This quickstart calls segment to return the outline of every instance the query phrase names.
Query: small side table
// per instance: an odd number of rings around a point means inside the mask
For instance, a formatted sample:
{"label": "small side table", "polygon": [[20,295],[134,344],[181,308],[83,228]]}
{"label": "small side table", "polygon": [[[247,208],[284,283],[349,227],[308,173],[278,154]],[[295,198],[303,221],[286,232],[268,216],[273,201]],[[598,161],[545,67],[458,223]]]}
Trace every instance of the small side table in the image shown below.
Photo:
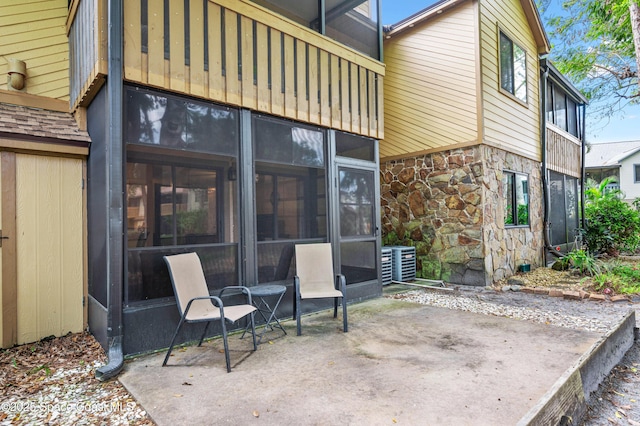
{"label": "small side table", "polygon": [[[274,330],[275,327],[279,328],[285,335],[287,334],[276,315],[276,311],[286,292],[286,287],[282,285],[263,284],[251,287],[249,289],[252,298],[252,302],[264,320],[265,324],[264,328],[258,338],[258,344],[260,343],[262,338],[268,329]],[[272,308],[266,299],[271,298],[275,298],[275,303]],[[244,336],[248,329],[248,325],[245,329],[241,338]]]}

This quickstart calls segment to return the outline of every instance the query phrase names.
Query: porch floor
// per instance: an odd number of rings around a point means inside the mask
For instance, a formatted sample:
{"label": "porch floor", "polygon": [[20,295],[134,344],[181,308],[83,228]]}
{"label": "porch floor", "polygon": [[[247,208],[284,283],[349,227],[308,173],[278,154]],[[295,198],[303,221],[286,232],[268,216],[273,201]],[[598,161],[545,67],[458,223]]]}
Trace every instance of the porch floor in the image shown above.
{"label": "porch floor", "polygon": [[[279,330],[267,333],[257,351],[251,353],[251,338],[239,339],[239,334],[230,335],[232,373],[226,372],[221,339],[210,340],[201,347],[192,346],[175,350],[167,367],[161,367],[165,351],[127,361],[119,379],[158,425],[221,424],[242,425],[257,421],[264,425],[350,424],[377,425],[408,424],[502,425],[515,424],[541,409],[551,390],[557,389],[572,377],[571,373],[608,337],[592,332],[580,331],[517,320],[420,305],[398,300],[379,298],[349,306],[349,333],[343,333],[341,315],[335,320],[329,310],[302,317],[302,336],[295,336],[295,321],[283,321],[287,336]],[[633,333],[634,320],[628,333]]]}

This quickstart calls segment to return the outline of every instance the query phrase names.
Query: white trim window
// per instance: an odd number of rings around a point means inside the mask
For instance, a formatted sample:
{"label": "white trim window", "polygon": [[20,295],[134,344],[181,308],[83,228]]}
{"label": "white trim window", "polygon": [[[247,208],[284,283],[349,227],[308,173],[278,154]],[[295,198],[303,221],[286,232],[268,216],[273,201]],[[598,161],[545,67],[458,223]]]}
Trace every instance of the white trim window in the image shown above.
{"label": "white trim window", "polygon": [[527,89],[527,72],[526,51],[521,47],[515,43],[503,32],[499,30],[499,44],[500,88],[514,96],[518,100],[526,104],[528,102]]}

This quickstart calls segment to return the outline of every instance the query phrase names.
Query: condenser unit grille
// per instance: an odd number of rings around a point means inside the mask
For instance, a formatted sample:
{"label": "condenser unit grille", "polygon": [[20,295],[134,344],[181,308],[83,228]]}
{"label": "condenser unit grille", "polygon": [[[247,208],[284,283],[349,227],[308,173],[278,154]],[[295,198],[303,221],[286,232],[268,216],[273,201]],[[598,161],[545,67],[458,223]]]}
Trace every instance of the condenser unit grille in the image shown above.
{"label": "condenser unit grille", "polygon": [[387,285],[391,283],[393,278],[392,277],[392,252],[391,248],[382,247],[381,252],[381,259],[382,281],[382,285]]}
{"label": "condenser unit grille", "polygon": [[395,281],[410,281],[416,279],[416,260],[415,247],[395,246],[391,247],[392,253],[392,279]]}

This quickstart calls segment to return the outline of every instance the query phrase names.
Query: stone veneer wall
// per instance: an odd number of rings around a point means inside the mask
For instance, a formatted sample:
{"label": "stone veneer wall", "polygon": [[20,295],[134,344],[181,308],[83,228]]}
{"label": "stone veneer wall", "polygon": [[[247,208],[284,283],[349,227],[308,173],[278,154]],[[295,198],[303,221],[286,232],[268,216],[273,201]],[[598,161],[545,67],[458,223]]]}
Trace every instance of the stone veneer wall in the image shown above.
{"label": "stone veneer wall", "polygon": [[[383,245],[403,245],[416,247],[418,277],[443,280],[450,283],[484,286],[513,274],[519,264],[528,263],[536,267],[541,261],[542,235],[540,171],[539,163],[487,146],[476,146],[390,161],[380,164]],[[502,175],[504,169],[529,174],[531,228],[519,228],[505,229]]]}
{"label": "stone veneer wall", "polygon": [[[530,264],[532,268],[542,265],[542,260],[544,243],[543,236],[543,216],[541,170],[540,163],[492,147],[484,146],[485,181],[483,198],[486,200],[484,208],[484,232],[485,270],[487,274],[487,281],[491,283],[512,275],[516,272],[520,264]],[[526,227],[517,227],[505,228],[504,223],[505,207],[502,180],[504,170],[528,174],[529,204],[529,213],[530,225]]]}
{"label": "stone veneer wall", "polygon": [[483,218],[482,199],[483,193],[482,158],[479,146],[445,151],[380,164],[381,182],[382,232],[384,245],[407,245],[416,247],[418,277],[433,279],[442,279],[448,282],[472,285],[485,285],[482,234]]}

